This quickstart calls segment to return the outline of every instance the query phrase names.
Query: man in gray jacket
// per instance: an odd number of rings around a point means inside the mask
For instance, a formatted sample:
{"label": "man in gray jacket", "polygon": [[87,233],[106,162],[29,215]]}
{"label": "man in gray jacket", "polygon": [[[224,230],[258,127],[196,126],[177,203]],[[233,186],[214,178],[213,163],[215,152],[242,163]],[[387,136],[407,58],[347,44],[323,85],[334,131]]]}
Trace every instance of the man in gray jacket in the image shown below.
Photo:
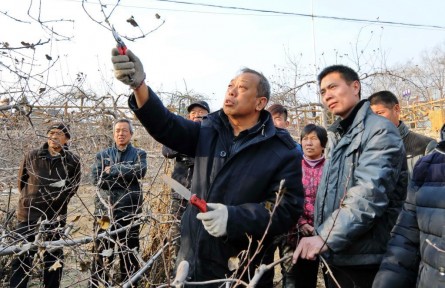
{"label": "man in gray jacket", "polygon": [[386,245],[406,195],[407,174],[404,147],[397,128],[386,119],[373,113],[367,100],[360,101],[361,84],[357,73],[349,67],[337,65],[325,68],[319,75],[318,79],[323,103],[331,113],[340,117],[329,129],[328,136],[329,140],[325,154],[326,158],[322,179],[318,189],[315,207],[315,220],[316,236],[302,238],[294,253],[292,261],[297,262],[298,258],[313,259],[322,253],[333,273],[325,279],[327,287],[336,287],[334,280],[342,287],[370,287],[386,250]]}
{"label": "man in gray jacket", "polygon": [[402,121],[400,121],[400,116],[401,108],[397,98],[391,91],[379,91],[368,97],[372,109],[375,113],[388,119],[397,127],[402,138],[406,152],[407,164],[408,166],[409,178],[412,178],[413,169],[417,161],[422,157],[432,152],[437,145],[437,141],[432,138],[410,131],[409,127]]}

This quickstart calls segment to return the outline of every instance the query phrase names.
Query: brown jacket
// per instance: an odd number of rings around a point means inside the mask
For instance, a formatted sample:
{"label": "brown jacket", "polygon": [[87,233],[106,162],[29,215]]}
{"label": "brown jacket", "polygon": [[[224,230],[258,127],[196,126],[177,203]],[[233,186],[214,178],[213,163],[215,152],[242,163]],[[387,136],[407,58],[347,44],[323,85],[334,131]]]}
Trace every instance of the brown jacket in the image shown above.
{"label": "brown jacket", "polygon": [[20,166],[18,177],[18,187],[20,195],[17,211],[17,218],[19,222],[37,221],[41,216],[42,219],[53,220],[59,216],[66,217],[68,202],[77,190],[80,182],[81,174],[80,158],[76,155],[64,148],[59,156],[51,156],[48,151],[48,144],[46,143],[39,149],[30,151],[25,157]]}

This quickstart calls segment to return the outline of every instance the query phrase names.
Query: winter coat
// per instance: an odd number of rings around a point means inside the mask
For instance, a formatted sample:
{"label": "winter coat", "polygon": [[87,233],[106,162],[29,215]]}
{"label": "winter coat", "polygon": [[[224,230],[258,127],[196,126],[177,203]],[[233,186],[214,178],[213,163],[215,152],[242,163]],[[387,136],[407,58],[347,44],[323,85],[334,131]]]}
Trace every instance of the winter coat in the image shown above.
{"label": "winter coat", "polygon": [[326,241],[329,251],[324,255],[329,263],[340,266],[363,265],[378,265],[383,257],[390,234],[406,196],[407,175],[405,153],[402,141],[396,127],[386,119],[373,113],[369,106],[369,102],[364,100],[354,117],[352,123],[340,138],[340,129],[338,121],[328,129],[328,146],[325,152],[326,159],[322,179],[317,194],[315,213],[315,225],[317,233]]}
{"label": "winter coat", "polygon": [[437,145],[437,141],[432,138],[411,131],[405,123],[401,121],[398,127],[399,132],[402,138],[405,148],[407,161],[409,178],[411,178],[414,166],[419,159],[433,151]]}
{"label": "winter coat", "polygon": [[387,253],[384,258],[372,287],[408,288],[413,287],[429,288],[434,287],[445,287],[445,231],[444,227],[445,219],[445,142],[440,142],[435,152],[420,159],[414,168],[413,177],[409,185],[407,199],[392,231]]}
{"label": "winter coat", "polygon": [[303,215],[299,218],[298,222],[298,226],[302,226],[308,224],[314,227],[314,208],[317,191],[317,189],[321,180],[325,159],[324,158],[313,167],[308,164],[305,159],[302,160],[303,174],[302,181],[305,192],[304,210]]}
{"label": "winter coat", "polygon": [[302,182],[304,190],[304,209],[303,213],[298,220],[297,224],[293,226],[289,232],[286,240],[286,244],[291,246],[294,250],[297,245],[299,240],[303,235],[298,231],[300,231],[299,227],[308,224],[314,227],[314,208],[315,202],[318,186],[321,180],[325,159],[324,157],[314,166],[309,165],[303,157],[302,164],[302,172],[303,170]]}
{"label": "winter coat", "polygon": [[[221,237],[213,237],[204,228],[202,222],[196,219],[198,209],[189,204],[183,216],[181,224],[181,245],[177,263],[185,258],[190,264],[189,275],[193,281],[227,278],[235,272],[228,269],[228,264],[231,257],[241,257],[240,252],[248,249],[248,237],[251,237],[250,256],[257,247],[257,242],[263,235],[269,222],[272,209],[276,209],[273,215],[264,245],[257,256],[251,261],[250,272],[244,274],[245,279],[249,273],[251,278],[259,263],[271,263],[276,246],[272,243],[273,237],[285,233],[296,222],[302,211],[303,197],[303,190],[301,182],[301,156],[295,152],[295,144],[287,131],[275,128],[269,112],[262,110],[258,124],[234,137],[232,128],[227,117],[222,110],[207,115],[200,124],[172,114],[164,107],[154,92],[149,89],[150,98],[146,104],[137,110],[134,97],[130,97],[129,104],[141,122],[156,140],[179,152],[195,158],[195,165],[191,192],[210,203],[221,203],[228,206],[227,236]],[[263,276],[259,286],[272,287],[273,270]],[[283,197],[279,205],[274,205],[281,180],[285,180]],[[237,271],[242,272],[244,266]]]}
{"label": "winter coat", "polygon": [[[91,174],[94,183],[100,190],[98,191],[103,201],[100,200],[97,194],[95,204],[96,208],[95,215],[108,215],[110,207],[113,211],[114,218],[126,217],[129,214],[138,213],[141,207],[142,201],[142,188],[139,180],[145,176],[147,169],[146,152],[129,144],[127,146],[125,150],[121,151],[115,145],[105,149],[96,154],[95,162],[92,167]],[[110,165],[110,173],[106,173],[102,170]],[[104,206],[104,202],[108,204]]]}
{"label": "winter coat", "polygon": [[48,145],[46,142],[41,148],[28,152],[25,157],[20,166],[18,176],[18,189],[20,193],[19,201],[17,209],[17,218],[19,222],[35,222],[40,218],[53,221],[60,215],[63,221],[66,217],[68,204],[71,198],[76,192],[79,186],[81,175],[81,171],[80,158],[64,147],[58,156],[51,156],[48,150]]}

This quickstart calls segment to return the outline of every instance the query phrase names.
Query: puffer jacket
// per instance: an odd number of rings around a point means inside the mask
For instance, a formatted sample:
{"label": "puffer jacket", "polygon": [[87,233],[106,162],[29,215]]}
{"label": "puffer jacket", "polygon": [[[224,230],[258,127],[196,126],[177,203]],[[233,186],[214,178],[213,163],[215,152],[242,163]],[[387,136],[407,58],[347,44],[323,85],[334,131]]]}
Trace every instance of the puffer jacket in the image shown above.
{"label": "puffer jacket", "polygon": [[[261,263],[271,263],[276,246],[273,242],[273,237],[285,233],[295,223],[302,212],[303,202],[303,189],[301,181],[301,156],[295,152],[295,144],[287,131],[275,129],[269,112],[262,110],[259,123],[250,129],[242,132],[235,139],[227,117],[222,110],[210,114],[199,123],[184,119],[167,111],[154,92],[149,89],[150,98],[146,104],[137,110],[133,94],[129,99],[129,105],[149,133],[158,141],[179,152],[195,158],[195,165],[191,188],[191,192],[210,203],[222,203],[228,207],[227,235],[223,237],[213,237],[204,228],[201,221],[195,219],[199,209],[189,204],[183,216],[181,224],[181,246],[178,256],[178,262],[185,259],[190,263],[189,275],[191,280],[200,281],[227,278],[235,272],[229,269],[228,264],[230,257],[240,257],[240,252],[247,250],[249,244],[248,235],[251,239],[250,256],[255,250],[259,239],[263,236],[270,219],[270,212],[274,205],[281,180],[285,180],[285,192],[281,201],[274,212],[267,236],[259,253],[252,261],[249,272],[244,274],[243,278],[252,277],[255,268]],[[262,277],[259,287],[272,287],[273,270]],[[215,284],[210,287],[217,287],[222,284]],[[243,271],[244,263],[238,271]]]}
{"label": "puffer jacket", "polygon": [[378,265],[383,257],[390,234],[406,196],[407,175],[405,153],[402,141],[396,127],[386,119],[373,113],[367,100],[363,100],[348,130],[340,138],[338,122],[330,127],[328,133],[328,146],[326,150],[326,160],[320,185],[317,194],[315,213],[315,225],[317,233],[326,241],[329,251],[325,256],[328,263],[340,266],[365,265]]}
{"label": "puffer jacket", "polygon": [[417,161],[422,157],[432,152],[435,148],[437,144],[436,140],[432,138],[411,131],[405,123],[401,121],[398,127],[399,132],[402,138],[406,152],[409,179],[412,175],[413,169]]}
{"label": "puffer jacket", "polygon": [[381,264],[380,269],[373,283],[373,287],[378,288],[386,287],[391,288],[402,288],[417,287],[421,288],[440,287],[445,287],[445,155],[445,142],[440,142],[435,152],[420,159],[414,168],[413,177],[409,186],[407,198],[396,224],[392,231],[387,253]]}
{"label": "puffer jacket", "polygon": [[[105,149],[96,154],[96,158],[91,170],[91,174],[94,184],[99,188],[101,196],[105,202],[111,206],[105,205],[96,194],[95,204],[96,208],[95,215],[107,215],[110,207],[112,207],[115,218],[120,218],[132,213],[138,213],[141,207],[142,201],[142,188],[139,180],[145,176],[147,168],[146,152],[129,144],[124,151],[119,150],[114,143],[113,146]],[[110,173],[106,173],[102,170],[110,165]]]}
{"label": "puffer jacket", "polygon": [[61,216],[62,221],[66,218],[68,202],[78,189],[81,177],[81,169],[80,158],[64,147],[58,156],[51,156],[48,150],[48,144],[46,143],[39,149],[33,150],[27,153],[19,168],[18,179],[18,189],[20,193],[19,201],[17,209],[17,219],[21,222],[35,222],[41,217],[46,220],[55,220],[56,217]]}

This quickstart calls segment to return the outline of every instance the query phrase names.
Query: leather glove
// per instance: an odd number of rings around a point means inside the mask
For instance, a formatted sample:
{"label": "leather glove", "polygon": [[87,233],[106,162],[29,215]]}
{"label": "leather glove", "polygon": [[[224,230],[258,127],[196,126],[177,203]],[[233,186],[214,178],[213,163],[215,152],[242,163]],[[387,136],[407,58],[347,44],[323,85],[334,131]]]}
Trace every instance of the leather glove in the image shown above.
{"label": "leather glove", "polygon": [[120,55],[117,48],[112,48],[112,61],[114,69],[114,74],[116,78],[125,84],[130,86],[132,89],[136,89],[140,87],[146,76],[141,62],[137,56],[130,50],[126,50],[126,55]]}
{"label": "leather glove", "polygon": [[202,221],[204,227],[208,232],[211,235],[215,237],[219,237],[227,235],[227,231],[228,211],[227,206],[221,204],[211,203],[207,203],[208,212],[202,213],[197,213],[197,219]]}

